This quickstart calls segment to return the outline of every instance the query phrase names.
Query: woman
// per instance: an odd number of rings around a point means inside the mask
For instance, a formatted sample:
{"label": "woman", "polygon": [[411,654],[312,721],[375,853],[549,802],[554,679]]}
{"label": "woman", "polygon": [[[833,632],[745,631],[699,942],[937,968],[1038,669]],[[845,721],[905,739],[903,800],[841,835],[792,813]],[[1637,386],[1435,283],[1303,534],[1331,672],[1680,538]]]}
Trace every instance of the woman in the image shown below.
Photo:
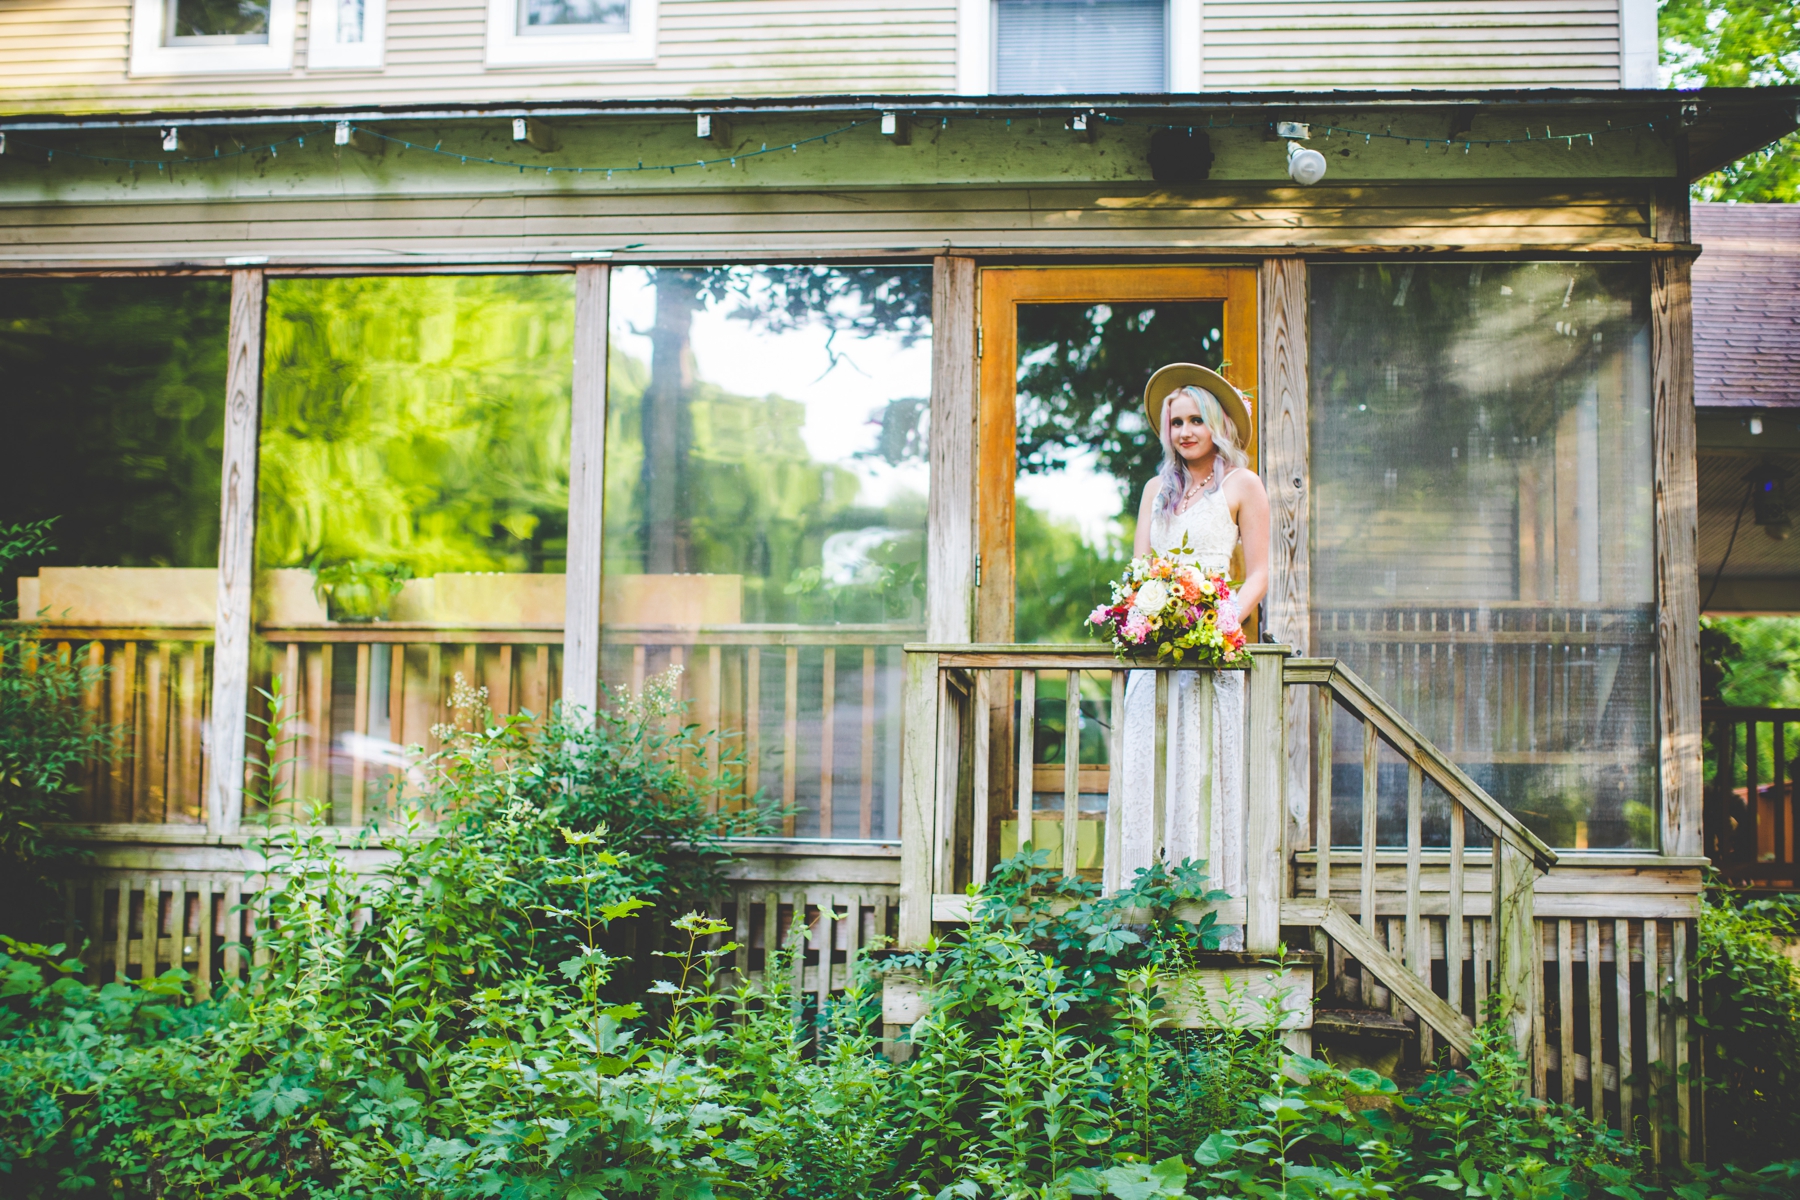
{"label": "woman", "polygon": [[[1166,791],[1162,806],[1155,803],[1155,672],[1132,672],[1126,694],[1121,809],[1106,886],[1109,891],[1130,883],[1137,871],[1159,857],[1172,866],[1186,859],[1206,860],[1215,886],[1243,894],[1244,772],[1242,740],[1245,686],[1241,671],[1175,672],[1169,689]],[[1234,588],[1221,619],[1232,620],[1252,612],[1267,590],[1269,507],[1263,483],[1249,467],[1240,441],[1251,420],[1247,400],[1219,374],[1194,364],[1172,364],[1155,372],[1145,390],[1147,416],[1160,434],[1164,464],[1142,493],[1134,551],[1184,557],[1208,573],[1229,574],[1234,548],[1244,546],[1245,577]],[[1206,725],[1210,723],[1210,754],[1201,743]],[[1154,825],[1158,807],[1163,814],[1161,837]],[[1201,705],[1212,699],[1211,722]]]}

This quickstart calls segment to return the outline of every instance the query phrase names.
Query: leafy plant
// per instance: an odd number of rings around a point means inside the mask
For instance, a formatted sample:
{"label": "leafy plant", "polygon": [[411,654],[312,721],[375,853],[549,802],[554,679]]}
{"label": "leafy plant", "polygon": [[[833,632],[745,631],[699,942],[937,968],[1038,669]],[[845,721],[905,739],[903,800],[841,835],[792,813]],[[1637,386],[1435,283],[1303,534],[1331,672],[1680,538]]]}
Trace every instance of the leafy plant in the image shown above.
{"label": "leafy plant", "polygon": [[[118,754],[113,728],[98,721],[82,701],[104,679],[104,668],[88,665],[82,656],[56,650],[40,641],[40,627],[30,619],[14,620],[13,604],[0,606],[0,875],[0,906],[12,913],[37,912],[56,888],[50,877],[53,865],[69,858],[75,852],[46,833],[47,824],[69,818],[69,797],[78,789],[77,777],[83,767]],[[16,562],[51,552],[52,519],[0,527],[0,575]]]}

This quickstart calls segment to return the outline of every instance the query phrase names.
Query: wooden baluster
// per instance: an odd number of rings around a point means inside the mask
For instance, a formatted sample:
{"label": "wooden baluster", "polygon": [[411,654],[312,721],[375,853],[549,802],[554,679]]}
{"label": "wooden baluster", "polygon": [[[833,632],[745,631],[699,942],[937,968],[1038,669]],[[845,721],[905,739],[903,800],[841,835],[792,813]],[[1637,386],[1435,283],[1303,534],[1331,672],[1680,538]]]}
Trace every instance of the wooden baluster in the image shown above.
{"label": "wooden baluster", "polygon": [[1548,1057],[1549,1049],[1546,1034],[1546,1009],[1548,995],[1544,979],[1544,964],[1547,954],[1553,952],[1551,925],[1534,922],[1530,925],[1531,967],[1530,997],[1531,1051],[1528,1057],[1532,1065],[1533,1079],[1533,1095],[1541,1099],[1549,1099],[1547,1084]]}
{"label": "wooden baluster", "polygon": [[154,978],[160,974],[159,967],[162,948],[161,933],[161,881],[153,878],[145,880],[145,900],[141,918],[138,944],[139,948],[140,978],[146,980]]}
{"label": "wooden baluster", "polygon": [[1757,722],[1744,720],[1744,825],[1739,831],[1739,844],[1744,862],[1748,862],[1752,874],[1762,858],[1762,797],[1757,796],[1757,777],[1762,763],[1757,745]]}
{"label": "wooden baluster", "polygon": [[1104,890],[1109,893],[1122,887],[1122,831],[1124,760],[1124,730],[1128,676],[1124,670],[1112,670],[1110,674],[1111,694],[1109,741],[1108,793],[1103,862]]}
{"label": "wooden baluster", "polygon": [[819,836],[826,839],[835,836],[834,779],[836,660],[835,646],[825,646],[822,653],[821,711],[819,741],[820,781],[819,812]]}
{"label": "wooden baluster", "polygon": [[496,716],[511,715],[515,709],[513,701],[513,670],[514,648],[510,643],[496,647],[491,668],[488,674],[490,693],[490,707]]}
{"label": "wooden baluster", "polygon": [[[1197,760],[1197,794],[1201,799],[1201,820],[1205,822],[1208,861],[1223,864],[1223,828],[1215,828],[1213,801],[1215,793],[1214,728],[1217,718],[1215,672],[1198,670],[1195,674],[1196,719],[1192,728]],[[1247,867],[1254,862],[1254,843],[1250,836],[1255,830],[1256,819],[1246,814],[1246,828],[1241,832],[1245,839]],[[1259,777],[1251,772],[1245,780],[1246,788],[1257,782]],[[1167,810],[1156,828],[1167,831]],[[1169,783],[1166,779],[1162,795],[1166,796]],[[1252,806],[1252,813],[1269,811]],[[1252,728],[1260,728],[1251,716]]]}
{"label": "wooden baluster", "polygon": [[955,842],[961,745],[961,721],[951,671],[941,671],[939,681],[939,709],[935,823],[936,837],[933,851],[935,872],[934,892],[945,893],[956,891],[955,858]]}
{"label": "wooden baluster", "polygon": [[135,798],[132,791],[134,757],[131,753],[136,722],[133,702],[136,690],[137,643],[125,642],[114,652],[112,659],[110,719],[115,723],[114,753],[111,771],[111,820],[135,821]]}
{"label": "wooden baluster", "polygon": [[1773,765],[1771,781],[1773,794],[1772,817],[1774,852],[1774,862],[1779,865],[1788,865],[1794,860],[1789,844],[1790,834],[1787,810],[1789,788],[1786,783],[1785,759],[1786,749],[1785,724],[1778,719],[1772,722],[1770,731],[1773,754]]}
{"label": "wooden baluster", "polygon": [[201,722],[200,704],[202,648],[191,642],[182,654],[179,669],[176,767],[174,785],[177,809],[182,816],[194,822],[204,822],[204,797],[200,790]]}
{"label": "wooden baluster", "polygon": [[1363,799],[1361,829],[1361,925],[1373,935],[1376,919],[1376,852],[1378,833],[1378,755],[1379,739],[1373,721],[1365,719],[1363,727],[1363,756],[1362,781]]}
{"label": "wooden baluster", "polygon": [[1588,1031],[1590,1099],[1589,1107],[1590,1117],[1597,1122],[1602,1122],[1605,1116],[1604,1091],[1601,967],[1602,961],[1601,928],[1599,920],[1591,919],[1586,922],[1586,988]]}
{"label": "wooden baluster", "polygon": [[1474,1011],[1479,1016],[1485,1016],[1489,985],[1489,946],[1494,926],[1491,920],[1473,918],[1470,923],[1473,976],[1474,984]]}
{"label": "wooden baluster", "polygon": [[196,915],[196,996],[203,1001],[210,998],[213,980],[212,968],[213,930],[214,921],[213,902],[214,881],[209,877],[199,880],[200,889]]}
{"label": "wooden baluster", "polygon": [[764,948],[762,986],[765,992],[772,995],[775,984],[773,971],[781,950],[779,923],[780,897],[778,892],[771,890],[762,893],[763,912]]}
{"label": "wooden baluster", "polygon": [[1428,981],[1430,977],[1429,949],[1426,944],[1420,905],[1420,889],[1422,861],[1422,795],[1423,773],[1417,761],[1409,761],[1408,766],[1405,926],[1405,961],[1414,974]]}
{"label": "wooden baluster", "polygon": [[1656,1070],[1663,1065],[1660,1007],[1659,1003],[1660,975],[1659,926],[1655,919],[1647,919],[1641,922],[1646,1063],[1649,1068],[1650,1085],[1647,1097],[1647,1113],[1652,1153],[1657,1162],[1663,1162],[1662,1104],[1656,1077]]}
{"label": "wooden baluster", "polygon": [[439,740],[430,730],[444,721],[445,691],[445,681],[443,675],[443,644],[436,642],[426,644],[426,658],[427,662],[424,707],[427,714],[422,742],[427,754],[434,753],[440,748]]}
{"label": "wooden baluster", "polygon": [[1317,777],[1315,811],[1315,845],[1317,861],[1315,875],[1315,897],[1321,900],[1330,899],[1332,830],[1332,801],[1333,743],[1335,706],[1328,687],[1316,688],[1317,736]]}
{"label": "wooden baluster", "polygon": [[1631,1008],[1632,989],[1630,981],[1631,947],[1629,922],[1624,919],[1614,919],[1614,979],[1617,1014],[1615,1035],[1619,1082],[1620,1130],[1628,1135],[1633,1133],[1632,1090],[1627,1081],[1634,1072]]}
{"label": "wooden baluster", "polygon": [[[1464,951],[1465,867],[1465,813],[1461,804],[1453,800],[1449,809],[1449,844],[1447,913],[1445,929],[1445,948],[1447,999],[1451,1007],[1459,1013],[1464,1013],[1463,963]],[[1481,1022],[1481,1012],[1474,1013],[1475,1023]]]}
{"label": "wooden baluster", "polygon": [[477,673],[479,646],[473,642],[463,646],[462,662],[458,672],[462,677],[465,686],[473,690],[483,685]]}
{"label": "wooden baluster", "polygon": [[[874,795],[877,676],[875,647],[863,648],[861,677],[862,693],[859,780],[860,784],[858,836],[865,839],[871,838]],[[979,758],[975,780],[975,791],[982,813],[986,810],[986,773],[979,768],[985,765],[988,751],[988,719],[984,708],[977,711],[980,731],[977,747]],[[978,821],[976,840],[979,860],[984,866],[977,873],[977,879],[985,879],[986,850],[984,824]],[[979,685],[984,699],[988,688],[988,672],[982,672]],[[886,831],[891,838],[892,830]]]}
{"label": "wooden baluster", "polygon": [[[745,647],[745,667],[744,676],[745,698],[744,712],[745,732],[745,798],[754,797],[760,788],[761,742],[760,738],[761,694],[760,673],[761,647],[753,645]],[[887,834],[892,837],[895,831],[888,829]]]}
{"label": "wooden baluster", "polygon": [[[798,647],[790,645],[786,649],[783,736],[784,740],[783,781],[783,805],[786,812],[783,822],[784,835],[791,837],[795,835],[797,815],[795,809],[797,792],[799,699],[798,692]],[[932,685],[935,690],[939,685],[934,677]]]}
{"label": "wooden baluster", "polygon": [[170,732],[168,693],[171,674],[172,648],[167,642],[156,644],[154,650],[145,656],[143,697],[144,715],[143,761],[138,801],[139,819],[153,823],[166,823],[170,817],[167,809]]}
{"label": "wooden baluster", "polygon": [[630,678],[630,687],[633,695],[641,695],[645,680],[647,676],[647,647],[641,644],[632,646],[632,664]]}
{"label": "wooden baluster", "polygon": [[223,904],[223,927],[219,932],[223,945],[223,976],[221,983],[228,988],[234,986],[240,981],[243,967],[242,960],[242,902],[241,883],[236,878],[230,878],[225,882]]}
{"label": "wooden baluster", "polygon": [[351,785],[350,826],[359,828],[363,822],[366,783],[362,747],[368,734],[372,645],[360,641],[356,646],[355,679],[352,751],[350,755]]}
{"label": "wooden baluster", "polygon": [[[707,648],[707,694],[702,716],[703,728],[708,737],[705,755],[705,768],[709,778],[716,778],[719,773],[721,740],[723,736],[723,646],[714,645]],[[709,806],[716,811],[719,798],[717,792],[709,793]]]}
{"label": "wooden baluster", "polygon": [[[990,709],[991,671],[977,669],[973,674],[972,718],[974,725],[972,753],[972,815],[971,876],[977,884],[985,883],[989,870],[989,768],[992,714]],[[867,837],[872,815],[872,794],[870,789],[872,732],[872,651],[865,654],[863,798],[860,817],[863,836]]]}
{"label": "wooden baluster", "polygon": [[1029,842],[1035,849],[1034,790],[1033,776],[1035,753],[1036,671],[1031,669],[1020,670],[1018,754],[1017,844],[1020,849]]}
{"label": "wooden baluster", "polygon": [[1062,868],[1064,876],[1071,877],[1078,875],[1077,852],[1079,814],[1079,781],[1080,671],[1067,671],[1066,676],[1064,754],[1064,775],[1062,825]]}
{"label": "wooden baluster", "polygon": [[1556,949],[1558,976],[1558,1048],[1560,1099],[1565,1105],[1573,1105],[1576,1099],[1574,985],[1572,922],[1568,919],[1559,919],[1556,925]]}
{"label": "wooden baluster", "polygon": [[129,933],[133,882],[128,876],[118,878],[117,909],[117,926],[114,950],[114,978],[116,982],[124,982],[127,978]]}
{"label": "wooden baluster", "polygon": [[290,803],[289,820],[295,815],[293,811],[305,795],[330,794],[326,769],[329,740],[329,702],[332,648],[331,642],[307,647],[305,667],[306,675],[305,700],[307,716],[305,742],[309,770],[304,782],[286,797]]}
{"label": "wooden baluster", "polygon": [[816,1029],[821,1033],[825,1030],[832,980],[832,967],[840,915],[835,910],[833,896],[828,893],[820,897],[816,931],[814,940],[818,950],[818,973],[816,981]]}
{"label": "wooden baluster", "polygon": [[[402,747],[409,744],[405,734],[406,655],[407,645],[395,642],[390,648],[389,663],[390,672],[388,702],[389,743],[394,747]],[[397,765],[390,768],[389,803],[394,804],[399,800],[405,777],[404,767]],[[548,647],[539,647],[540,661],[545,667],[544,683],[546,700],[548,695],[547,657]]]}
{"label": "wooden baluster", "polygon": [[1673,923],[1671,966],[1673,1001],[1678,1006],[1674,1011],[1671,1073],[1674,1083],[1676,1114],[1677,1153],[1680,1162],[1689,1162],[1691,1125],[1690,1102],[1691,1089],[1686,1077],[1688,1070],[1688,1023],[1683,1006],[1688,997],[1687,964],[1687,938],[1689,923],[1679,919]]}

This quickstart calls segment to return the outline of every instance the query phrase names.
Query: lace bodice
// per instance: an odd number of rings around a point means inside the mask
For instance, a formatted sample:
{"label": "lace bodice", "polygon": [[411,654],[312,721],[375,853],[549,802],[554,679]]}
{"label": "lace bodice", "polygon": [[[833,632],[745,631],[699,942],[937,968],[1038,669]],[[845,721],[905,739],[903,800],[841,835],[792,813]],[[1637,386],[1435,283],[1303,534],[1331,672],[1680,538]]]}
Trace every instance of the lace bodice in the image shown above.
{"label": "lace bodice", "polygon": [[1151,523],[1151,548],[1158,553],[1168,553],[1179,548],[1185,535],[1188,549],[1193,552],[1195,564],[1208,573],[1228,571],[1233,551],[1239,540],[1239,533],[1222,488],[1217,488],[1200,494],[1186,511],[1170,515],[1157,508]]}

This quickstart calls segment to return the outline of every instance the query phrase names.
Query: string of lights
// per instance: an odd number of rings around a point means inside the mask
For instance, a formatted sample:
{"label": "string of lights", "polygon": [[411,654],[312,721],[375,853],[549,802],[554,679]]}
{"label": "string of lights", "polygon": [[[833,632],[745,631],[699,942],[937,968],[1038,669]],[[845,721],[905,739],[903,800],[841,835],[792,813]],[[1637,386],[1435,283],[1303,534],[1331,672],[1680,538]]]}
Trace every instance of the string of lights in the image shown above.
{"label": "string of lights", "polygon": [[[430,145],[389,134],[368,126],[347,122],[326,122],[327,129],[336,126],[338,146],[344,144],[347,135],[361,135],[412,150],[455,159],[461,164],[497,167],[525,173],[600,175],[677,172],[726,165],[735,169],[741,161],[784,152],[798,153],[803,146],[826,143],[872,122],[863,118],[823,133],[775,145],[763,143],[756,149],[678,162],[619,164],[601,166],[530,163],[446,148],[441,140]],[[1366,130],[1328,124],[1309,126],[1309,136],[1363,138],[1366,144],[1378,139],[1450,149],[1460,145],[1467,154],[1472,148],[1525,144],[1550,145],[1561,141],[1568,150],[1583,142],[1592,147],[1597,136],[1656,130],[1658,122],[1648,121],[1574,133],[1556,133],[1546,125],[1541,135],[1529,126],[1522,136],[1502,138],[1449,137],[1438,138],[1392,132],[1392,126],[1382,130]],[[215,148],[213,154],[166,157],[105,155],[25,141],[0,133],[0,153],[10,154],[13,147],[42,151],[46,162],[62,157],[136,169],[154,164],[160,172],[175,166],[198,167],[250,155],[278,157],[281,147],[305,147],[304,133],[276,141],[226,150]],[[1223,125],[1210,115],[1205,123],[1141,122],[1097,110],[1090,115],[1099,122],[1119,126],[1186,131],[1260,127],[1268,122],[1240,123],[1235,112]],[[1001,114],[974,114],[957,119],[998,120]],[[1004,117],[1008,128],[1021,113]],[[1082,122],[1090,113],[1081,113],[1076,119]],[[938,123],[948,125],[948,118],[939,117]]]}
{"label": "string of lights", "polygon": [[[1312,134],[1322,133],[1326,138],[1337,134],[1363,138],[1367,144],[1376,138],[1401,141],[1409,145],[1417,143],[1427,147],[1439,145],[1450,148],[1461,144],[1466,153],[1474,146],[1486,147],[1527,143],[1548,144],[1560,141],[1570,150],[1580,140],[1591,146],[1597,136],[1641,130],[1655,131],[1657,122],[1645,121],[1625,126],[1614,126],[1609,121],[1604,129],[1567,134],[1556,134],[1546,125],[1541,136],[1528,126],[1523,136],[1503,138],[1476,138],[1468,136],[1438,138],[1393,133],[1391,127],[1381,131],[1363,130],[1331,125],[1310,125]],[[1184,130],[1191,133],[1199,129],[1245,127],[1235,123],[1235,113],[1231,123],[1218,127],[1210,117],[1206,126],[1196,124],[1135,122],[1100,112],[1097,117],[1108,124],[1131,125],[1155,129]]]}

